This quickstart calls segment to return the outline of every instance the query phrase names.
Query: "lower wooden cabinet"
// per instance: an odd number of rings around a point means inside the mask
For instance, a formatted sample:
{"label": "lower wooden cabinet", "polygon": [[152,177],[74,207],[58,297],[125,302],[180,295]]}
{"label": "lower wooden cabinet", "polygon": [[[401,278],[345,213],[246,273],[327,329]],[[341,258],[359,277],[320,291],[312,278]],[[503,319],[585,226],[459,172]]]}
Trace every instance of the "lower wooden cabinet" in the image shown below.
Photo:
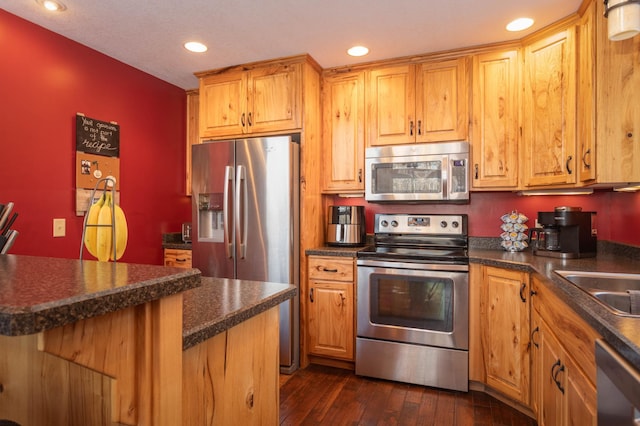
{"label": "lower wooden cabinet", "polygon": [[533,278],[533,288],[536,293],[532,315],[532,320],[536,327],[532,335],[532,408],[537,413],[538,425],[597,425],[596,365],[595,360],[595,342],[600,336],[559,299],[538,279]]}
{"label": "lower wooden cabinet", "polygon": [[348,361],[354,361],[355,326],[354,315],[355,308],[354,285],[354,260],[350,258],[308,256],[308,270],[309,284],[305,302],[307,309],[307,352],[311,355],[333,358]]}
{"label": "lower wooden cabinet", "polygon": [[530,320],[530,299],[529,276],[527,272],[485,266],[481,268],[482,276],[480,295],[480,325],[482,356],[484,361],[484,378],[487,385],[516,401],[528,405],[530,392],[530,354],[529,350]]}
{"label": "lower wooden cabinet", "polygon": [[192,251],[185,249],[170,249],[166,248],[164,251],[164,266],[168,266],[186,268],[192,268]]}

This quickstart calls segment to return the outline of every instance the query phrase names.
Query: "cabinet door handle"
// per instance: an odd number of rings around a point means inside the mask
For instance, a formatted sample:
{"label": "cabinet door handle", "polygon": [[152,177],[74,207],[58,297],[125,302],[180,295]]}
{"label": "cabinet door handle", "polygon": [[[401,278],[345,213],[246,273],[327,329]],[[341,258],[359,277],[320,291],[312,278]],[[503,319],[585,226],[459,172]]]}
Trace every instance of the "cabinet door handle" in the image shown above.
{"label": "cabinet door handle", "polygon": [[362,183],[363,179],[362,181],[362,171],[361,167],[358,171],[358,182],[361,183]]}
{"label": "cabinet door handle", "polygon": [[418,120],[418,135],[422,135],[421,126],[421,120]]}
{"label": "cabinet door handle", "polygon": [[248,126],[252,126],[253,122],[252,124],[252,114],[250,111],[248,114]]}
{"label": "cabinet door handle", "polygon": [[536,341],[535,343],[534,336],[540,331],[538,326],[532,332],[531,337],[531,341],[536,348],[539,348],[539,345]]}
{"label": "cabinet door handle", "polygon": [[552,367],[552,378],[558,388],[563,395],[564,393],[564,389],[561,384],[557,377],[559,373],[563,372],[565,368],[565,366],[561,364],[561,360],[557,360],[557,361]]}
{"label": "cabinet door handle", "polygon": [[242,127],[245,127],[245,113],[242,113],[241,118],[241,123]]}
{"label": "cabinet door handle", "polygon": [[175,261],[178,262],[185,262],[188,260],[184,258],[176,258]]}
{"label": "cabinet door handle", "polygon": [[474,165],[474,178],[477,180],[479,177],[479,167],[477,163],[475,164]]}
{"label": "cabinet door handle", "polygon": [[410,135],[413,136],[414,134],[414,124],[413,120],[410,120]]}
{"label": "cabinet door handle", "polygon": [[323,272],[337,273],[338,271],[338,269],[328,269],[325,267],[323,267]]}
{"label": "cabinet door handle", "polygon": [[522,283],[522,285],[520,289],[520,297],[523,303],[527,302],[526,301],[526,298],[524,294],[524,293],[526,289],[526,283]]}
{"label": "cabinet door handle", "polygon": [[572,173],[572,171],[570,167],[570,162],[572,161],[573,157],[571,156],[569,156],[566,162],[566,169],[569,175],[573,174]]}
{"label": "cabinet door handle", "polygon": [[341,307],[344,307],[345,306],[345,302],[346,298],[342,293],[339,293],[339,295],[341,299]]}
{"label": "cabinet door handle", "polygon": [[592,168],[590,163],[587,163],[586,158],[589,154],[590,156],[590,149],[587,149],[583,155],[582,160],[583,163],[585,168],[588,169]]}
{"label": "cabinet door handle", "polygon": [[313,303],[314,301],[314,295],[313,297],[314,290],[312,287],[310,290],[310,302]]}

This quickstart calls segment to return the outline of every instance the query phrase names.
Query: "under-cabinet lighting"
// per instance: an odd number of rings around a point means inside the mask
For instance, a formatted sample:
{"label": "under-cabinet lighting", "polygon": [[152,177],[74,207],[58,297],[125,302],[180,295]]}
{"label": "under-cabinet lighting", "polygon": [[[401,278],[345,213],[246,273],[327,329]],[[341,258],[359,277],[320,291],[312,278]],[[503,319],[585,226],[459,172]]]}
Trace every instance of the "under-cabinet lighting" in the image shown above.
{"label": "under-cabinet lighting", "polygon": [[635,192],[640,191],[640,184],[637,185],[633,184],[634,185],[630,185],[622,187],[613,188],[613,191],[618,192]]}
{"label": "under-cabinet lighting", "polygon": [[556,195],[589,195],[593,193],[593,189],[587,188],[585,189],[578,188],[574,189],[558,189],[536,190],[528,190],[520,191],[516,194],[526,196],[533,196]]}

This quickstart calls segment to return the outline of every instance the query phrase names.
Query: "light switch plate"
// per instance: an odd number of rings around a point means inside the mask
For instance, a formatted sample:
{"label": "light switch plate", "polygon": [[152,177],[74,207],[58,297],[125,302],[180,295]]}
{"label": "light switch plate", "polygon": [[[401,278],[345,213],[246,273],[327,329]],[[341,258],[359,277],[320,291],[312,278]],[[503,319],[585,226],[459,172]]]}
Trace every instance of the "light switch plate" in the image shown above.
{"label": "light switch plate", "polygon": [[66,223],[64,218],[54,218],[53,221],[53,237],[64,237],[66,232]]}

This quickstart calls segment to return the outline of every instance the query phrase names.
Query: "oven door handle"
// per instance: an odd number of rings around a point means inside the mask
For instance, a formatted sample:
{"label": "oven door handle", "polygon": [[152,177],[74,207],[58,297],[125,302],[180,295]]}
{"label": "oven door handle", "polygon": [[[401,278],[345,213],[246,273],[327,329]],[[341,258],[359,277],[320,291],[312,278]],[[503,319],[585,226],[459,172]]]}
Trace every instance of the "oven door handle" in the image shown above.
{"label": "oven door handle", "polygon": [[434,263],[404,262],[368,259],[357,259],[357,266],[361,266],[382,268],[401,269],[432,271],[469,272],[469,264],[456,264]]}

